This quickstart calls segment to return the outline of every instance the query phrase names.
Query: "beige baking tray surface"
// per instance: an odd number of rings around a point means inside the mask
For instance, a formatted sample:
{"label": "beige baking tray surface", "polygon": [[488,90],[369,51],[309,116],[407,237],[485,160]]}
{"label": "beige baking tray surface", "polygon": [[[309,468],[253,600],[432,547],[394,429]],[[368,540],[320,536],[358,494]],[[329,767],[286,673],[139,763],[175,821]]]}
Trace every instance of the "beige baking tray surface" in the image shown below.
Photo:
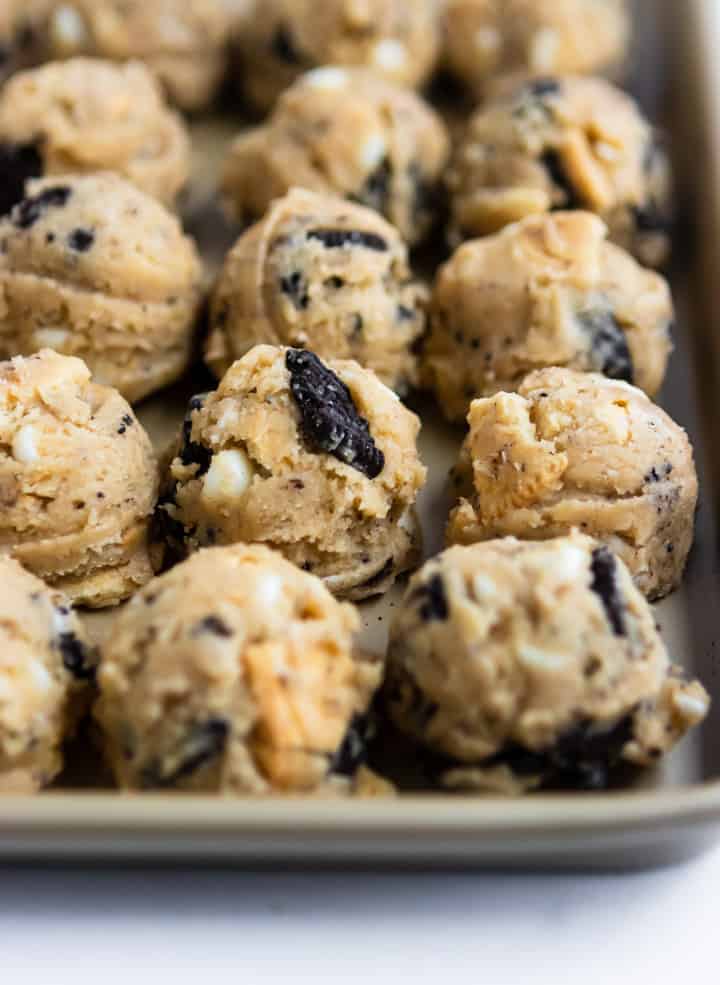
{"label": "beige baking tray surface", "polygon": [[[720,335],[714,334],[716,242],[720,242],[720,211],[715,194],[720,185],[720,69],[713,62],[714,38],[720,39],[720,4],[695,0],[681,5],[640,0],[638,6],[638,56],[634,60],[634,88],[648,109],[668,121],[678,159],[687,222],[679,238],[673,280],[679,306],[676,355],[662,404],[692,432],[703,486],[697,541],[683,589],[658,606],[658,617],[672,653],[702,678],[717,700],[705,728],[685,741],[659,770],[646,774],[635,788],[599,794],[540,795],[520,800],[430,794],[366,801],[305,799],[223,799],[189,796],[124,795],[103,789],[93,770],[65,775],[56,789],[35,798],[0,798],[0,858],[58,860],[76,857],[109,860],[136,858],[164,862],[324,865],[479,865],[625,868],[666,863],[696,854],[720,838],[720,693],[716,647],[720,626],[720,578],[717,531],[720,458],[713,434],[719,408]],[[195,123],[196,175],[185,211],[186,224],[199,239],[210,266],[216,265],[233,237],[213,202],[213,186],[225,142],[242,124],[217,120]],[[444,483],[463,433],[442,424],[428,404],[421,442],[422,457],[430,468],[430,481],[419,504],[429,555],[440,550],[447,507]],[[138,413],[160,449],[174,433],[192,383],[147,402]],[[381,653],[398,592],[362,608],[365,646]],[[111,629],[112,615],[87,616],[91,632],[99,639]]]}

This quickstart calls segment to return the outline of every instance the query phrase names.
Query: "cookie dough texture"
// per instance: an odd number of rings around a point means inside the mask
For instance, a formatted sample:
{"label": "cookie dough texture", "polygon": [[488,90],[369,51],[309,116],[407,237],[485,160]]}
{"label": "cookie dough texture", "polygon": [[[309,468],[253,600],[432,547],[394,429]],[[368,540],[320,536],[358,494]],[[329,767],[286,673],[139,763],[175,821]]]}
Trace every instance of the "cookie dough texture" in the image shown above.
{"label": "cookie dough texture", "polygon": [[584,209],[600,215],[607,224],[610,240],[625,248],[648,266],[659,266],[667,257],[670,249],[671,179],[668,160],[659,138],[630,97],[601,78],[543,78],[510,87],[509,91],[486,105],[471,118],[448,175],[452,206],[452,236],[453,240],[489,234],[525,216],[557,209]]}
{"label": "cookie dough texture", "polygon": [[260,110],[268,110],[280,94],[302,73],[318,66],[337,65],[364,67],[393,82],[411,87],[418,87],[428,79],[435,65],[439,47],[439,26],[436,3],[432,0],[324,0],[249,0],[243,16],[238,17],[235,32],[235,49],[244,92],[249,100]]}
{"label": "cookie dough texture", "polygon": [[64,62],[55,62],[14,76],[0,92],[0,166],[5,184],[12,183],[17,195],[12,201],[7,189],[1,194],[5,212],[22,197],[24,178],[32,177],[112,171],[126,178],[142,190],[170,206],[188,179],[190,150],[187,132],[180,118],[168,108],[155,78],[140,61],[118,65],[98,59],[77,58]]}
{"label": "cookie dough texture", "polygon": [[500,75],[590,74],[617,71],[626,57],[630,38],[630,19],[626,0],[445,0],[443,17],[445,61],[452,72],[477,94],[483,94],[491,80]]}
{"label": "cookie dough texture", "polygon": [[0,5],[0,84],[16,71],[34,64],[42,56],[44,31],[51,0],[4,0]]}
{"label": "cookie dough texture", "polygon": [[546,540],[578,528],[608,545],[627,565],[639,589],[651,599],[662,597],[679,585],[692,542],[698,485],[691,446],[684,430],[639,390],[621,382],[563,369],[549,369],[529,374],[516,393],[503,393],[473,402],[468,417],[470,428],[454,478],[461,498],[451,514],[447,534],[449,543],[467,544],[509,535],[528,540]]}
{"label": "cookie dough texture", "polygon": [[58,58],[87,54],[117,61],[138,59],[146,63],[158,77],[172,101],[184,110],[193,111],[205,108],[215,95],[226,69],[226,47],[229,29],[229,13],[223,0],[79,0],[55,3],[49,29],[51,54]]}
{"label": "cookie dough texture", "polygon": [[145,587],[119,616],[111,639],[104,649],[99,677],[101,695],[95,712],[106,736],[108,757],[121,787],[176,789],[229,795],[356,791],[362,784],[362,723],[381,676],[381,661],[360,654],[353,646],[360,620],[353,606],[336,602],[317,578],[299,570],[266,547],[240,545],[203,551]]}
{"label": "cookie dough texture", "polygon": [[663,277],[641,267],[622,249],[606,241],[606,228],[600,219],[586,212],[564,212],[529,217],[493,236],[464,243],[441,269],[436,279],[431,308],[431,332],[423,348],[425,382],[435,390],[443,411],[450,420],[464,417],[471,398],[517,388],[527,372],[549,366],[565,366],[578,370],[602,372],[605,376],[635,384],[653,396],[661,387],[672,348],[670,333],[674,312],[669,286]]}
{"label": "cookie dough texture", "polygon": [[308,348],[324,359],[353,359],[376,372],[381,380],[401,393],[417,382],[417,361],[414,348],[425,328],[426,288],[411,278],[406,247],[397,232],[374,211],[331,197],[297,189],[273,204],[264,219],[243,235],[228,255],[211,299],[211,330],[206,353],[207,363],[218,377],[255,344],[266,343]]}
{"label": "cookie dough texture", "polygon": [[78,603],[96,608],[116,604],[152,577],[147,545],[148,524],[156,501],[157,468],[149,438],[130,411],[130,407],[115,390],[91,382],[88,369],[82,361],[45,350],[27,359],[19,357],[0,366],[0,557],[10,557]]}
{"label": "cookie dough texture", "polygon": [[443,122],[418,95],[364,70],[327,66],[307,73],[280,97],[267,124],[240,136],[232,145],[225,167],[222,190],[231,208],[240,217],[260,218],[273,200],[284,195],[296,185],[321,194],[342,196],[379,211],[395,226],[406,241],[413,244],[423,240],[436,220],[440,179],[449,155],[449,141]]}
{"label": "cookie dough texture", "polygon": [[699,682],[688,682],[671,662],[656,628],[653,612],[634,585],[627,569],[609,550],[586,537],[577,535],[541,543],[522,543],[511,538],[471,547],[454,547],[426,564],[412,580],[391,628],[385,695],[394,724],[427,749],[444,784],[514,795],[547,783],[584,788],[605,787],[612,767],[622,762],[645,766],[653,764],[706,715],[710,699]]}
{"label": "cookie dough texture", "polygon": [[9,558],[0,558],[0,741],[0,793],[29,793],[44,787],[60,772],[62,765],[61,744],[73,731],[82,696],[87,691],[86,684],[93,677],[95,654],[85,637],[77,616],[72,611],[63,596],[48,589],[40,580]]}
{"label": "cookie dough texture", "polygon": [[374,375],[351,361],[332,361],[326,365],[306,351],[259,345],[232,366],[214,393],[194,398],[163,485],[157,527],[168,542],[170,559],[215,543],[259,542],[276,549],[297,566],[318,575],[335,595],[357,599],[379,594],[391,586],[397,575],[419,563],[420,533],[413,505],[426,476],[415,446],[421,422]]}
{"label": "cookie dough texture", "polygon": [[193,242],[184,236],[177,218],[156,201],[116,175],[61,176],[28,183],[26,197],[0,224],[0,356],[28,355],[46,346],[86,360],[96,382],[115,386],[129,401],[137,401],[180,377],[189,362],[193,330],[201,301],[201,265]]}

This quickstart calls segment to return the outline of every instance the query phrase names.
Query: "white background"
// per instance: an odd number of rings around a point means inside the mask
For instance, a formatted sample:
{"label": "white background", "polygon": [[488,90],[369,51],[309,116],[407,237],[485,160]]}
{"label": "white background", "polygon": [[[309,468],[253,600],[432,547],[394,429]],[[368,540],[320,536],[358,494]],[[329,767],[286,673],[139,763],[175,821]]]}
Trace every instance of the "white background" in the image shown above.
{"label": "white background", "polygon": [[0,869],[0,982],[4,985],[62,985],[160,982],[214,985],[330,980],[340,985],[431,981],[483,985],[565,985],[609,985],[688,981],[711,985],[720,982],[720,849],[691,865],[642,874],[592,876],[453,874],[322,873],[268,874],[233,871],[150,870]]}

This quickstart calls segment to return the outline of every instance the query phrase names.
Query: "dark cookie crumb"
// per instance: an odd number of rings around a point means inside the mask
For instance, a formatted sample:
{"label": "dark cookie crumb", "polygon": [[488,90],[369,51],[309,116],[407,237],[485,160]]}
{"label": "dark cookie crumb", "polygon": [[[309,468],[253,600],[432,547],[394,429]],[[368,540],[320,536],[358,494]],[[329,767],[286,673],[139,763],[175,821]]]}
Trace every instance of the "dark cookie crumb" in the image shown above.
{"label": "dark cookie crumb", "polygon": [[400,303],[397,308],[397,320],[401,322],[415,320],[416,316],[416,312],[412,309]]}
{"label": "dark cookie crumb", "polygon": [[668,462],[658,467],[653,466],[644,478],[646,483],[655,483],[660,481],[669,477],[673,470],[673,465]]}
{"label": "dark cookie crumb", "polygon": [[[57,644],[63,660],[63,664],[66,670],[79,680],[93,680],[96,672],[96,661],[94,651],[79,640],[72,631],[60,633]],[[60,614],[68,615],[68,611],[64,606]]]}
{"label": "dark cookie crumb", "polygon": [[212,718],[193,726],[184,744],[171,760],[172,765],[169,769],[158,760],[153,760],[141,770],[141,786],[146,789],[172,787],[221,755],[225,748],[230,731],[228,723],[224,719]]}
{"label": "dark cookie crumb", "polygon": [[591,339],[590,360],[593,369],[602,373],[609,378],[634,383],[634,364],[625,333],[615,316],[609,311],[597,309],[580,312],[577,317],[585,331],[589,333]]}
{"label": "dark cookie crumb", "polygon": [[625,620],[625,605],[619,593],[616,579],[617,569],[617,563],[614,556],[607,547],[600,547],[593,551],[592,557],[591,568],[593,579],[591,588],[601,599],[609,622],[616,636],[622,637],[627,635]]}
{"label": "dark cookie crumb", "polygon": [[11,144],[0,141],[0,215],[7,215],[24,197],[25,184],[28,179],[41,177],[43,173],[43,162],[39,150],[39,144],[35,142],[23,144]]}
{"label": "dark cookie crumb", "polygon": [[375,730],[373,721],[370,715],[354,714],[342,743],[332,759],[329,768],[329,773],[350,777],[354,776],[357,770],[367,760],[367,747],[373,736]]}
{"label": "dark cookie crumb", "polygon": [[307,234],[308,239],[317,240],[321,242],[326,249],[335,249],[350,246],[360,247],[379,252],[385,252],[388,248],[387,241],[377,234],[354,230],[332,229],[325,228],[309,230]]}
{"label": "dark cookie crumb", "polygon": [[182,444],[178,454],[182,464],[187,467],[196,466],[195,478],[201,477],[209,470],[212,460],[212,451],[203,445],[192,440],[192,414],[203,407],[207,394],[193,396],[189,403],[187,412],[182,425]]}
{"label": "dark cookie crumb", "polygon": [[420,585],[413,593],[412,600],[420,603],[419,613],[424,622],[433,621],[444,621],[448,619],[449,613],[449,607],[441,575],[435,574],[426,582]]}
{"label": "dark cookie crumb", "polygon": [[133,418],[130,414],[126,414],[122,417],[120,426],[118,428],[117,433],[121,435],[125,434],[128,428],[132,426],[135,423]]}
{"label": "dark cookie crumb", "polygon": [[92,230],[88,230],[81,228],[76,228],[68,235],[68,244],[71,249],[77,252],[87,252],[92,246],[95,240],[95,234]]}
{"label": "dark cookie crumb", "polygon": [[280,280],[280,285],[282,292],[290,298],[295,308],[299,310],[306,310],[309,304],[309,297],[307,283],[301,273],[296,271],[287,276],[283,276]]}
{"label": "dark cookie crumb", "polygon": [[374,480],[381,472],[385,464],[384,454],[375,444],[367,421],[358,412],[349,389],[314,353],[305,350],[289,349],[286,356],[286,365],[290,375],[290,389],[300,412],[302,434],[309,447],[313,450],[330,454]]}
{"label": "dark cookie crumb", "polygon": [[220,617],[213,615],[209,615],[201,620],[194,628],[192,632],[192,636],[198,636],[206,634],[214,635],[223,638],[230,638],[234,635],[232,630]]}
{"label": "dark cookie crumb", "polygon": [[46,188],[36,196],[26,198],[13,209],[11,217],[13,223],[17,228],[24,229],[31,228],[43,215],[48,209],[64,207],[72,194],[70,186],[59,185]]}
{"label": "dark cookie crumb", "polygon": [[527,85],[527,90],[531,96],[542,99],[547,96],[558,95],[561,91],[561,86],[557,79],[550,77],[542,77],[534,80]]}
{"label": "dark cookie crumb", "polygon": [[559,205],[554,206],[554,209],[572,210],[583,208],[583,202],[581,197],[566,174],[561,158],[557,151],[550,149],[545,151],[540,159],[552,182],[564,194],[564,201]]}

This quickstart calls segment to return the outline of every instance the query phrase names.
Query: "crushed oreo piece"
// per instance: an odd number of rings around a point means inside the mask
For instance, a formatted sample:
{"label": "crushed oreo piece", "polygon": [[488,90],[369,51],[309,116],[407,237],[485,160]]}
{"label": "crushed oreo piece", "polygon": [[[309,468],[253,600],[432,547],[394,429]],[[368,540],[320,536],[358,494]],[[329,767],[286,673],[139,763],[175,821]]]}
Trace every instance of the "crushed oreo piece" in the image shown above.
{"label": "crushed oreo piece", "polygon": [[224,751],[230,731],[227,721],[219,718],[210,718],[205,722],[194,725],[181,748],[169,759],[169,763],[164,765],[158,760],[151,761],[141,772],[141,786],[146,789],[171,787],[219,757]]}
{"label": "crushed oreo piece", "polygon": [[286,366],[290,374],[290,389],[300,412],[302,434],[309,447],[313,450],[330,454],[374,480],[381,472],[385,464],[384,454],[376,445],[370,431],[368,421],[359,414],[349,389],[314,353],[305,350],[289,349],[286,356]]}
{"label": "crushed oreo piece", "polygon": [[416,312],[412,309],[400,303],[397,308],[396,316],[398,321],[413,321],[416,317]]}
{"label": "crushed oreo piece", "polygon": [[59,635],[57,644],[60,651],[65,669],[79,680],[90,680],[94,679],[96,671],[95,653],[75,636],[74,632],[68,631]]}
{"label": "crushed oreo piece", "polygon": [[557,79],[550,77],[542,77],[534,80],[529,83],[527,87],[527,91],[531,96],[541,99],[547,96],[556,95],[561,92],[561,86]]}
{"label": "crushed oreo piece", "polygon": [[0,142],[0,215],[7,215],[24,197],[25,184],[28,179],[41,177],[43,173],[43,162],[39,150],[39,144],[35,142],[23,144],[15,144]]}
{"label": "crushed oreo piece", "polygon": [[95,234],[92,230],[88,230],[81,228],[76,228],[69,234],[67,242],[70,248],[77,252],[87,252],[92,246],[95,240]]}
{"label": "crushed oreo piece", "polygon": [[352,200],[369,207],[382,214],[387,210],[392,174],[392,168],[389,160],[385,158],[374,172],[372,172],[357,195],[349,196]]}
{"label": "crushed oreo piece", "polygon": [[291,274],[280,279],[280,285],[282,292],[290,298],[295,308],[299,310],[303,310],[307,308],[309,304],[309,297],[307,284],[303,276],[300,272],[296,271]]}
{"label": "crushed oreo piece", "polygon": [[412,601],[420,602],[419,614],[424,622],[435,621],[444,621],[448,619],[449,613],[449,607],[441,574],[435,574],[426,582],[420,585],[413,593]]}
{"label": "crushed oreo piece", "polygon": [[168,507],[176,507],[176,485],[174,482],[168,493],[162,496],[159,500],[150,522],[149,538],[152,544],[164,545],[164,568],[168,568],[186,558],[187,552],[185,545],[186,531],[185,526],[170,514]]}
{"label": "crushed oreo piece", "polygon": [[568,210],[580,209],[584,206],[582,199],[573,185],[565,171],[561,158],[557,151],[550,149],[544,152],[540,160],[554,185],[564,194],[564,201],[559,205],[554,206],[555,210],[559,209]]}
{"label": "crushed oreo piece", "polygon": [[288,27],[284,24],[279,24],[272,38],[270,46],[271,53],[280,60],[290,65],[298,65],[302,64],[303,60],[296,47],[294,40]]}
{"label": "crushed oreo piece", "polygon": [[17,228],[24,229],[31,228],[44,214],[49,208],[59,208],[65,206],[72,193],[72,189],[64,184],[46,188],[37,195],[23,200],[13,209],[11,217],[13,223]]}
{"label": "crushed oreo piece", "polygon": [[625,604],[619,593],[617,583],[617,563],[614,556],[607,547],[600,547],[593,551],[592,555],[591,570],[593,578],[591,588],[601,599],[609,622],[616,636],[622,637],[627,635],[625,620]]}
{"label": "crushed oreo piece", "polygon": [[189,403],[187,412],[182,425],[182,444],[178,454],[182,463],[186,467],[196,466],[195,478],[201,477],[209,470],[212,460],[212,451],[201,444],[192,440],[192,414],[203,407],[207,394],[193,396]]}
{"label": "crushed oreo piece", "polygon": [[133,417],[129,414],[124,414],[121,420],[121,423],[117,430],[117,434],[121,435],[125,434],[128,428],[132,426],[135,422]]}
{"label": "crushed oreo piece", "polygon": [[368,745],[372,738],[375,730],[373,718],[369,715],[354,714],[341,745],[331,760],[329,772],[335,774],[350,777],[354,776],[358,768],[366,761]]}
{"label": "crushed oreo piece", "polygon": [[389,248],[386,240],[377,234],[354,230],[332,229],[324,228],[310,230],[307,234],[308,239],[317,240],[321,242],[325,248],[330,249],[342,248],[348,246],[356,246],[379,252],[385,252]]}
{"label": "crushed oreo piece", "polygon": [[634,366],[626,335],[615,316],[611,312],[601,309],[582,311],[577,316],[578,320],[591,337],[590,357],[591,367],[611,379],[620,380],[633,384],[634,380]]}
{"label": "crushed oreo piece", "polygon": [[194,628],[192,632],[193,637],[205,634],[209,634],[224,638],[230,638],[234,635],[231,629],[220,617],[213,615],[209,615],[201,620]]}

